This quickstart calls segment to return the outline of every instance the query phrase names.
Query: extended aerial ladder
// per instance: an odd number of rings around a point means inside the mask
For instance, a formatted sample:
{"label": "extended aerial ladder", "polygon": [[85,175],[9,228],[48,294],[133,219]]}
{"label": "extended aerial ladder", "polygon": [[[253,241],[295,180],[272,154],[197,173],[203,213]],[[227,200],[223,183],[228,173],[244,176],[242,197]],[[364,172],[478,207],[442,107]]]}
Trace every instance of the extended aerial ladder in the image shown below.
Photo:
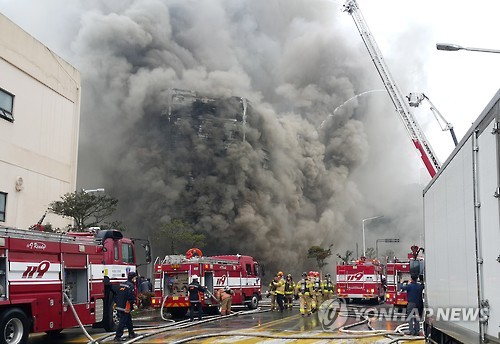
{"label": "extended aerial ladder", "polygon": [[403,123],[405,128],[415,147],[419,151],[422,160],[431,177],[434,177],[441,165],[436,155],[426,139],[424,134],[410,110],[409,106],[394,80],[372,35],[362,15],[356,0],[347,0],[342,11],[348,12],[352,17],[355,23],[376,68],[393,103]]}
{"label": "extended aerial ladder", "polygon": [[418,107],[425,99],[429,103],[430,109],[440,126],[443,131],[449,130],[453,141],[456,147],[458,145],[458,141],[455,134],[454,130],[453,125],[444,118],[444,117],[427,96],[423,93],[417,93],[411,92],[407,97],[410,107]]}

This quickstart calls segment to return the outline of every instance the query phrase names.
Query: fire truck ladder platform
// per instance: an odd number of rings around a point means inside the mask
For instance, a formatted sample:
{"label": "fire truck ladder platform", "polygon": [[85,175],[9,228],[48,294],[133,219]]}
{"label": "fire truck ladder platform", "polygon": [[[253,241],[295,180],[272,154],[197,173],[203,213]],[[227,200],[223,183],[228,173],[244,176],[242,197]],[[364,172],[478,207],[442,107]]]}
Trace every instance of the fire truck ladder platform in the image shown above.
{"label": "fire truck ladder platform", "polygon": [[73,236],[62,233],[52,233],[29,230],[19,229],[4,226],[0,226],[0,236],[22,239],[33,240],[44,240],[52,242],[70,243],[79,244],[84,244],[88,245],[91,244],[98,245],[100,240],[97,240],[93,237],[81,237]]}
{"label": "fire truck ladder platform", "polygon": [[[210,264],[229,265],[233,265],[238,264],[238,261],[236,260],[225,259],[208,257],[194,257],[189,259],[182,255],[166,255],[160,263],[161,265],[166,264],[171,264],[194,263],[205,263]],[[158,257],[156,261],[159,261]]]}

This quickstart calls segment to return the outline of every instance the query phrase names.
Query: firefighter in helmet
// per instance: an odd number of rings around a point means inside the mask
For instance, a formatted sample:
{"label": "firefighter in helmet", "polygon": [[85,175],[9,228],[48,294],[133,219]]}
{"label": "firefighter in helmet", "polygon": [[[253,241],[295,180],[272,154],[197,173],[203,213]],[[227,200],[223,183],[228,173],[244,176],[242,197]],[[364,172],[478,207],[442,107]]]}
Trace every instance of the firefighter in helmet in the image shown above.
{"label": "firefighter in helmet", "polygon": [[270,297],[271,305],[271,311],[274,311],[276,308],[276,288],[274,284],[274,282],[278,280],[278,275],[275,275],[269,285],[269,289],[267,295],[268,296]]}
{"label": "firefighter in helmet", "polygon": [[295,290],[296,294],[299,299],[299,308],[302,317],[311,315],[311,294],[313,286],[309,280],[307,272],[303,272],[301,276],[301,280],[296,283]]}
{"label": "firefighter in helmet", "polygon": [[331,278],[331,273],[326,273],[325,278],[322,282],[323,297],[323,301],[331,299],[334,297],[335,287],[335,286]]}
{"label": "firefighter in helmet", "polygon": [[310,271],[309,274],[309,278],[312,285],[311,300],[311,306],[313,313],[317,310],[320,305],[322,301],[322,294],[321,281],[319,275],[319,273],[314,271]]}
{"label": "firefighter in helmet", "polygon": [[285,281],[285,291],[284,308],[287,309],[292,309],[293,305],[293,299],[294,295],[295,283],[293,282],[292,275],[288,274]]}
{"label": "firefighter in helmet", "polygon": [[284,311],[284,307],[285,287],[285,282],[283,278],[283,272],[279,271],[277,275],[278,279],[274,281],[273,280],[273,284],[276,289],[276,301],[278,305],[280,313]]}

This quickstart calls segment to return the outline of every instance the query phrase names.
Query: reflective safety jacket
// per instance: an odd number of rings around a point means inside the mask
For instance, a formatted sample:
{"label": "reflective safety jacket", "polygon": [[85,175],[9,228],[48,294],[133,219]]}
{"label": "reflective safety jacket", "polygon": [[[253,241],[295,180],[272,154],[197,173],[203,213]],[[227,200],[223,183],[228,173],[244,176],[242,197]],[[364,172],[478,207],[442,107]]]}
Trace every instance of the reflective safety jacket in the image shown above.
{"label": "reflective safety jacket", "polygon": [[304,295],[310,295],[312,291],[313,284],[308,280],[303,278],[295,285],[295,290],[296,292],[299,296]]}
{"label": "reflective safety jacket", "polygon": [[274,280],[270,282],[269,287],[269,291],[270,295],[276,295],[276,287],[274,285]]}
{"label": "reflective safety jacket", "polygon": [[322,282],[318,279],[316,279],[313,283],[313,290],[316,292],[321,292],[322,290]]}
{"label": "reflective safety jacket", "polygon": [[276,290],[276,294],[284,295],[285,293],[285,282],[282,278],[278,278],[280,279],[276,282],[273,281],[273,285],[275,286]]}
{"label": "reflective safety jacket", "polygon": [[329,293],[333,293],[334,291],[335,286],[333,282],[332,283],[331,278],[327,278],[327,279],[322,281],[322,287],[323,291]]}
{"label": "reflective safety jacket", "polygon": [[286,281],[285,284],[285,295],[292,295],[294,292],[295,287],[295,283],[292,281]]}

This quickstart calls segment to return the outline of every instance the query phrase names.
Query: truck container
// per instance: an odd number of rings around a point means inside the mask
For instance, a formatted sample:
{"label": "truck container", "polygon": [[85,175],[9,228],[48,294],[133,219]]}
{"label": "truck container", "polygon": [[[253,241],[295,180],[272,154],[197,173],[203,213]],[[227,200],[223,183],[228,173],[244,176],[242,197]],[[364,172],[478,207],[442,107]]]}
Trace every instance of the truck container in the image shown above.
{"label": "truck container", "polygon": [[426,255],[425,292],[427,315],[424,326],[429,342],[440,343],[500,343],[500,164],[499,160],[500,148],[500,90],[493,98],[472,126],[436,175],[423,191],[424,225]]}

